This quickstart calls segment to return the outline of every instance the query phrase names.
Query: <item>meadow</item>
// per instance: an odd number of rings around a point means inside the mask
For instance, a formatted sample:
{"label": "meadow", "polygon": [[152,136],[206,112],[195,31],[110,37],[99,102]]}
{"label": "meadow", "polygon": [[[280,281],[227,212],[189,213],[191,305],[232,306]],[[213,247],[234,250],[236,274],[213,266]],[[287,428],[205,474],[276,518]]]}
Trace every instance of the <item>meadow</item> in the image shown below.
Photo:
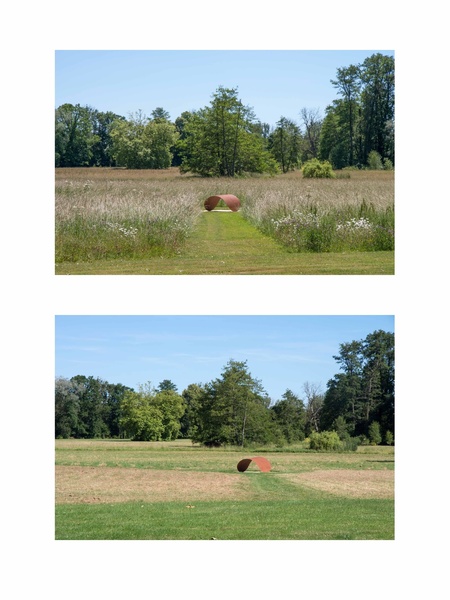
{"label": "meadow", "polygon": [[[282,448],[261,448],[245,449],[229,448],[207,449],[186,440],[170,442],[134,442],[118,440],[57,440],[55,474],[55,538],[59,540],[113,540],[212,540],[394,540],[394,448],[361,446],[356,453],[324,453],[308,451],[304,445]],[[262,473],[253,462],[245,473],[237,472],[237,463],[243,458],[264,455],[273,466],[270,472]]]}
{"label": "meadow", "polygon": [[[170,169],[157,171],[92,168],[56,169],[55,208],[55,258],[57,274],[352,274],[394,274],[394,173],[390,171],[350,171],[341,173],[334,179],[305,179],[299,171],[273,177],[258,176],[235,179],[201,178]],[[235,194],[242,201],[239,213],[225,212],[220,204],[211,214],[204,210],[204,202],[210,195]]]}

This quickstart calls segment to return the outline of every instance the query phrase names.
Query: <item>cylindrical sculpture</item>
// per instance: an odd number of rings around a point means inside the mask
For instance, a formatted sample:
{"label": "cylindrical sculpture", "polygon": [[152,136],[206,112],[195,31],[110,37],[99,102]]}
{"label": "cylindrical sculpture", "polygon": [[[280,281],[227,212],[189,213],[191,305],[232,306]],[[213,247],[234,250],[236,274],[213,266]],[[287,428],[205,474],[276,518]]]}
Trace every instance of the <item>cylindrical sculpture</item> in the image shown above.
{"label": "cylindrical sculpture", "polygon": [[217,195],[209,197],[205,202],[204,206],[206,210],[211,211],[215,208],[221,199],[222,199],[231,211],[236,212],[240,209],[240,203],[239,199],[235,196],[230,194],[225,194],[223,195]]}
{"label": "cylindrical sculpture", "polygon": [[256,464],[262,472],[269,472],[271,469],[271,464],[266,458],[262,457],[255,457],[251,458],[245,458],[240,461],[237,466],[238,471],[242,472],[246,471],[252,461],[256,463]]}

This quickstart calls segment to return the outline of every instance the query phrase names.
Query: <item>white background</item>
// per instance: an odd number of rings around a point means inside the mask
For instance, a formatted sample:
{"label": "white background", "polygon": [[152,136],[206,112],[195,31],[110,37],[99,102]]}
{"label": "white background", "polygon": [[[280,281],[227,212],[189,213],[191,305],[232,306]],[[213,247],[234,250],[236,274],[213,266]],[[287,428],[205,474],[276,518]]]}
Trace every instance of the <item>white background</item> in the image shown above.
{"label": "white background", "polygon": [[[439,597],[446,588],[443,542],[449,541],[445,494],[448,448],[447,318],[448,236],[446,175],[448,154],[439,139],[448,139],[446,79],[445,18],[438,2],[381,5],[354,1],[309,3],[290,2],[266,5],[255,1],[149,3],[131,1],[120,5],[82,0],[74,4],[18,2],[5,8],[2,47],[2,254],[4,273],[2,292],[3,392],[2,399],[3,531],[3,585],[12,599],[44,594],[46,598],[86,599],[161,596],[168,598],[283,598],[288,594],[298,597],[345,598],[354,594],[364,598]],[[240,298],[238,314],[394,314],[396,321],[396,541],[367,542],[205,542],[58,542],[54,541],[53,418],[54,364],[54,315],[59,314],[229,314],[228,297],[238,289]],[[394,48],[396,60],[396,217],[397,225],[396,276],[339,276],[277,276],[245,277],[133,277],[54,276],[53,239],[54,176],[53,163],[54,84],[53,67],[55,49],[343,49]],[[203,304],[213,291],[214,303]]]}

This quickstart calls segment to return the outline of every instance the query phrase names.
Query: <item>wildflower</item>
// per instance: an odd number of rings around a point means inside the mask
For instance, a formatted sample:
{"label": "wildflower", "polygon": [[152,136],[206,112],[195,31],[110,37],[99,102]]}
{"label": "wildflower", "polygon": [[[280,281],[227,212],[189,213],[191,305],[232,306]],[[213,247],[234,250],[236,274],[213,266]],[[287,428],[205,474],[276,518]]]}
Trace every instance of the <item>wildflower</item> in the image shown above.
{"label": "wildflower", "polygon": [[353,218],[343,223],[338,223],[336,227],[336,231],[343,230],[348,230],[352,231],[361,230],[365,230],[370,231],[373,227],[369,220],[362,217],[358,219]]}
{"label": "wildflower", "polygon": [[128,228],[121,226],[119,225],[121,224],[108,222],[105,224],[111,229],[120,233],[126,237],[135,237],[138,232],[138,229],[132,227]]}

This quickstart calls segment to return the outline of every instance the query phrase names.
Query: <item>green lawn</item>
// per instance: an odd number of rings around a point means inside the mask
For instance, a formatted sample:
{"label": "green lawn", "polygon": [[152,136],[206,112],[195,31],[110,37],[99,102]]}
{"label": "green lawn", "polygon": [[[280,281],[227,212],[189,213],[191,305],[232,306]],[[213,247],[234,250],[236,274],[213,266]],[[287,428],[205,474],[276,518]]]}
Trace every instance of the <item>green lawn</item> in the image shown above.
{"label": "green lawn", "polygon": [[394,500],[341,499],[313,497],[299,500],[234,502],[197,502],[190,506],[177,502],[155,503],[132,503],[101,505],[60,505],[56,507],[56,539],[87,540],[207,540],[212,538],[226,540],[394,540]]}
{"label": "green lawn", "polygon": [[[275,449],[206,449],[184,440],[171,443],[135,443],[123,441],[57,440],[56,445],[56,540],[87,540],[198,540],[214,538],[224,540],[394,540],[394,494],[393,487],[394,449],[389,447],[366,447],[350,453],[315,453],[299,448]],[[240,458],[263,455],[271,462],[272,471],[262,474],[254,464],[243,474],[235,468]]]}

